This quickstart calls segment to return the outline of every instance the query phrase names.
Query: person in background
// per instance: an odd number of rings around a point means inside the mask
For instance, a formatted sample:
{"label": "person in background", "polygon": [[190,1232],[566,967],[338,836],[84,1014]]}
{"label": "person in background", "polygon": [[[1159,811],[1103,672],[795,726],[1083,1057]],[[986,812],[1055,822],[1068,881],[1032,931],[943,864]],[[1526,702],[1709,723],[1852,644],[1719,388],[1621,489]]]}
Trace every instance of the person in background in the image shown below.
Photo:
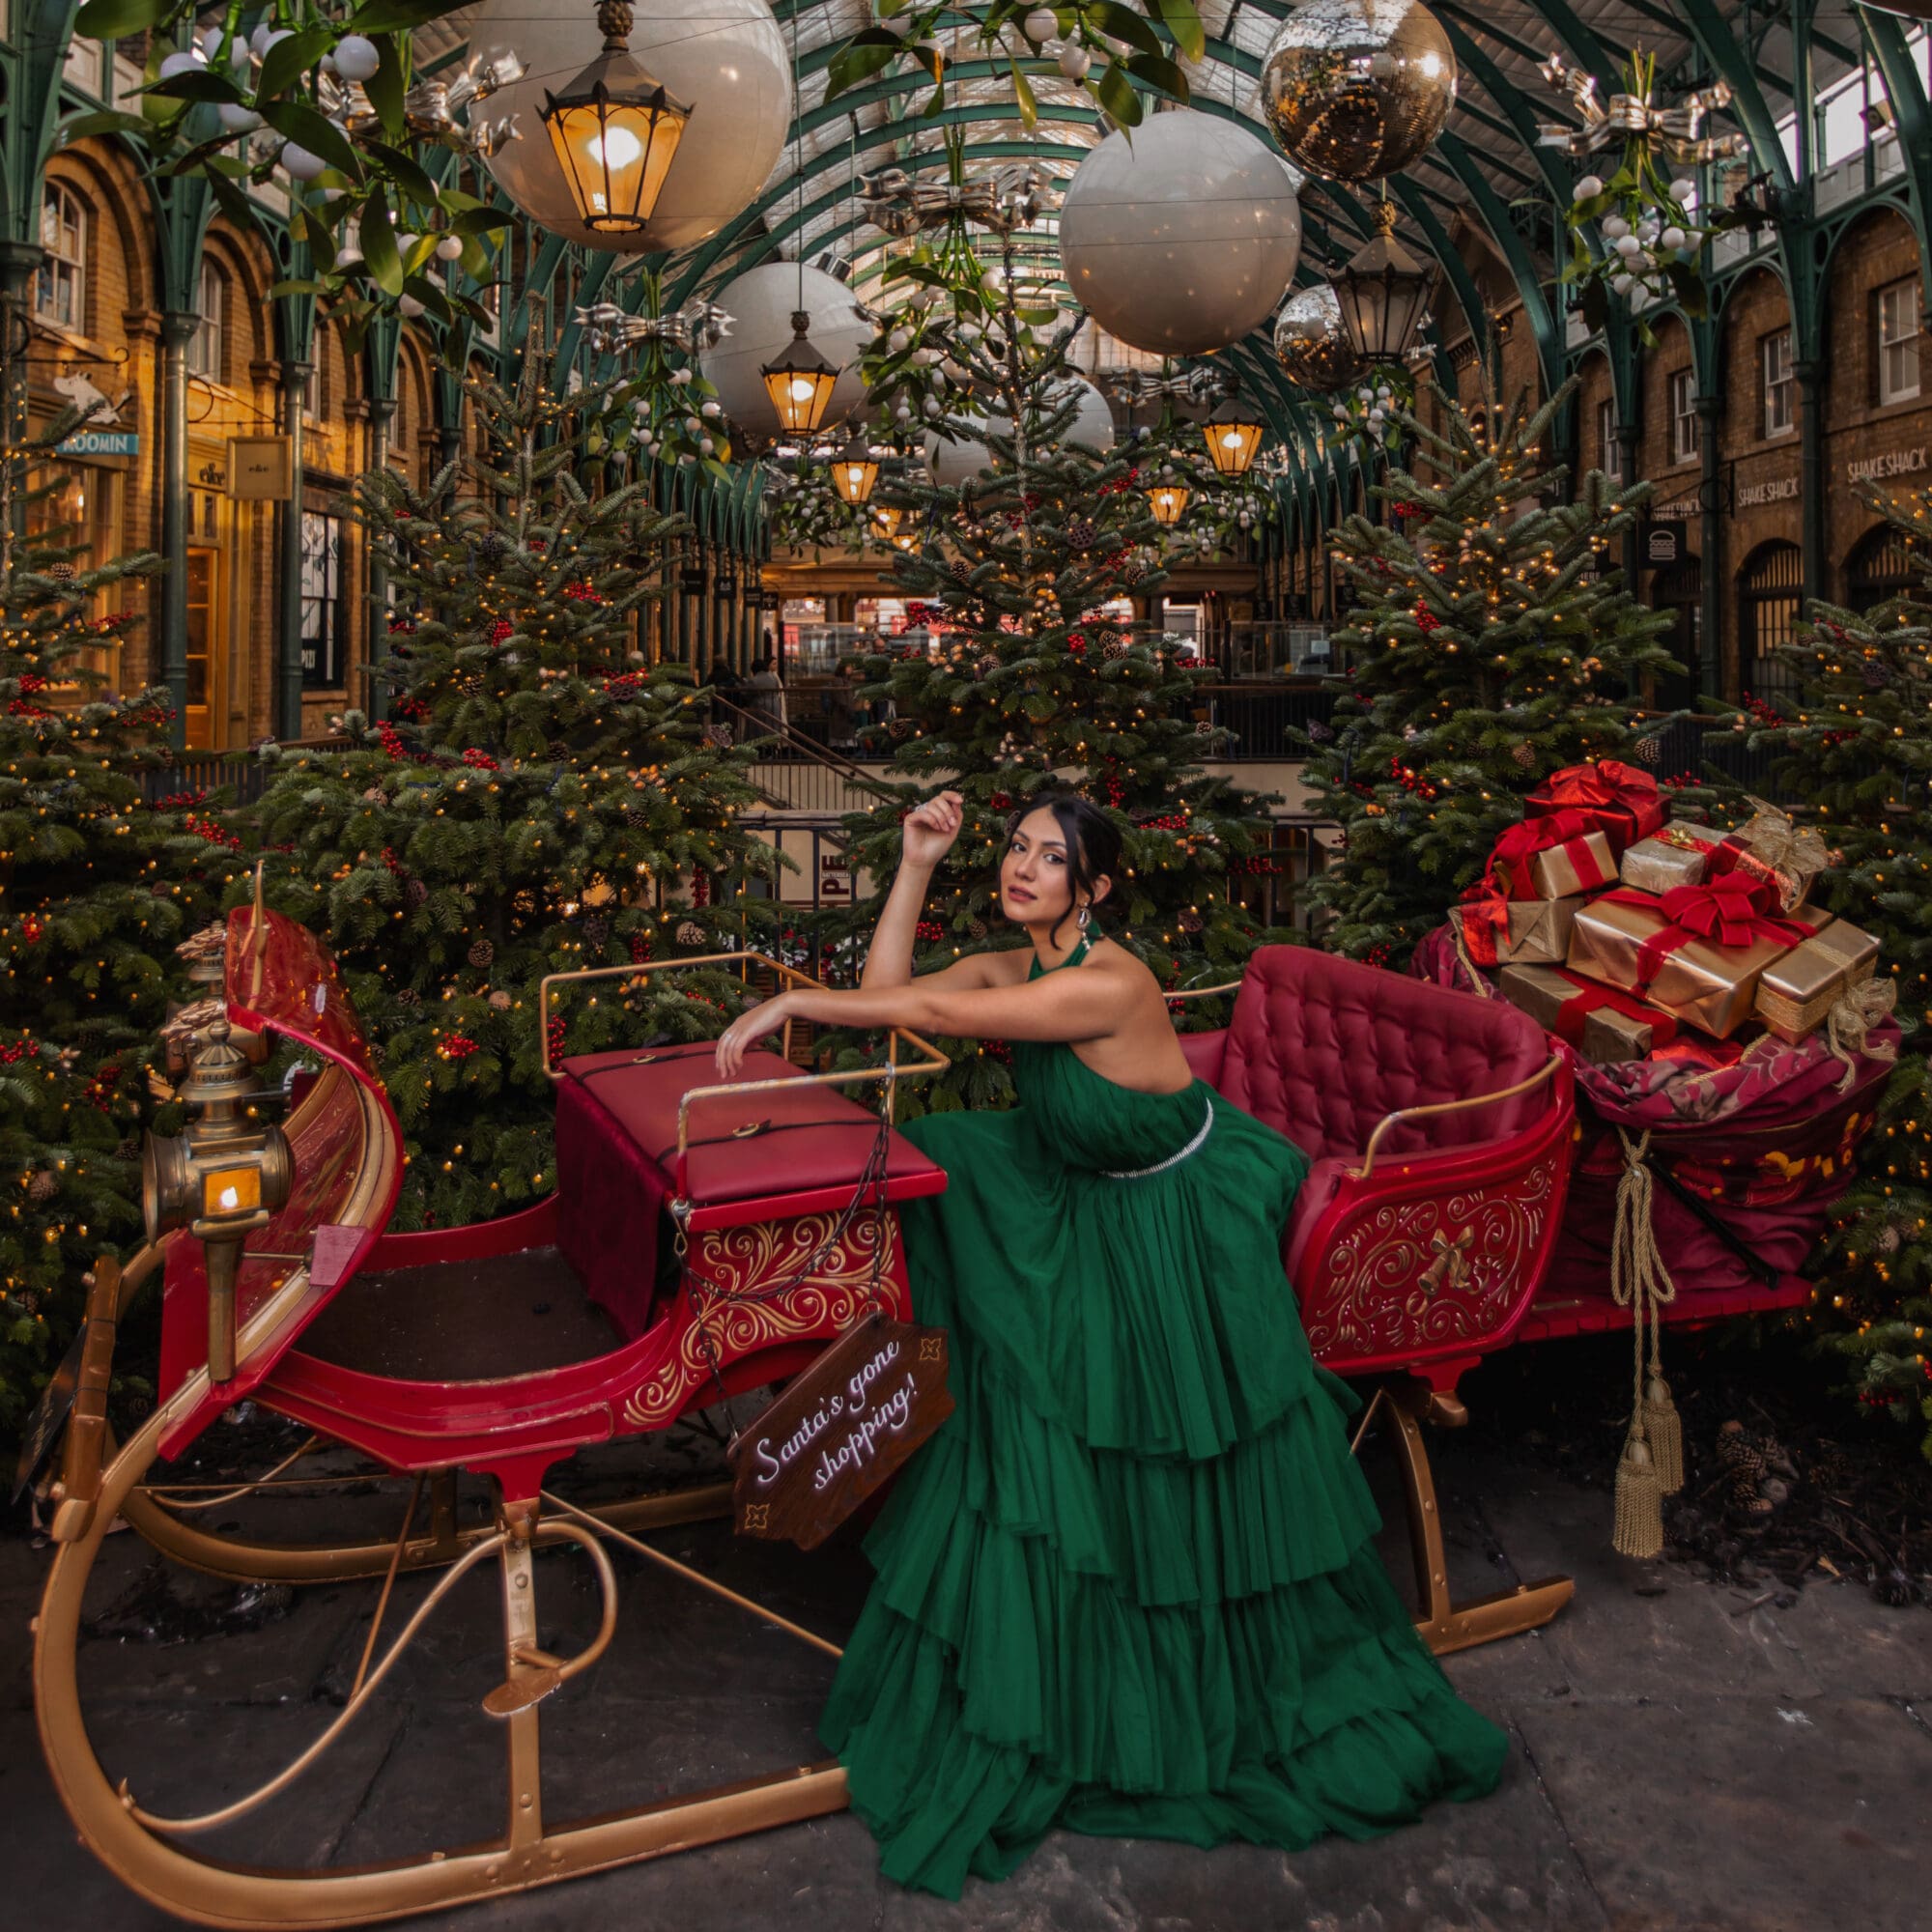
{"label": "person in background", "polygon": [[761,722],[748,730],[747,735],[762,737],[783,732],[787,724],[785,690],[777,670],[775,657],[768,653],[753,663],[751,678],[743,688],[742,702],[744,709]]}
{"label": "person in background", "polygon": [[826,693],[827,742],[834,750],[852,751],[857,745],[861,707],[858,690],[865,677],[864,668],[856,661],[848,660],[839,666],[838,677]]}
{"label": "person in background", "polygon": [[708,714],[711,724],[730,729],[735,727],[738,721],[733,707],[742,706],[744,699],[743,682],[726,657],[721,654],[715,658],[705,680],[714,695]]}

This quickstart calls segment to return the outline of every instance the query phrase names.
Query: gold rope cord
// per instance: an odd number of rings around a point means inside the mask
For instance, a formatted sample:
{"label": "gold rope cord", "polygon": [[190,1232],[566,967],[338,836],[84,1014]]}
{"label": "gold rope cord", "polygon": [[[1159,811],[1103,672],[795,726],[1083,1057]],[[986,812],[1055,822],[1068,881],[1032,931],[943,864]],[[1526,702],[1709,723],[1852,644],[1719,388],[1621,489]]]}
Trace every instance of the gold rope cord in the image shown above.
{"label": "gold rope cord", "polygon": [[1616,1474],[1613,1545],[1621,1553],[1641,1558],[1655,1557],[1662,1549],[1662,1497],[1683,1488],[1682,1426],[1661,1364],[1661,1307],[1676,1299],[1676,1287],[1657,1244],[1654,1221],[1654,1176],[1648,1164],[1651,1135],[1648,1129],[1635,1139],[1619,1126],[1624,1167],[1616,1189],[1611,1264],[1611,1290],[1616,1306],[1633,1308],[1634,1348],[1633,1415]]}

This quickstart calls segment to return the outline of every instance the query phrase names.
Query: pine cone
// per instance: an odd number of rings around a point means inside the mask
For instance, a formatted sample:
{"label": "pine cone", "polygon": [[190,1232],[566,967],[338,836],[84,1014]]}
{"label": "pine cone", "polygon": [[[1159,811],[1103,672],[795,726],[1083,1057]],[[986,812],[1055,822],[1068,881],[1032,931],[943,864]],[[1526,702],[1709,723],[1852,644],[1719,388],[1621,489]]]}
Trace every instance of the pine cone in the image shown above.
{"label": "pine cone", "polygon": [[412,908],[420,908],[427,900],[430,895],[429,886],[419,878],[410,878],[406,884],[405,895],[408,904]]}
{"label": "pine cone", "polygon": [[1194,934],[1201,932],[1205,926],[1205,917],[1196,910],[1188,909],[1181,912],[1177,919],[1180,928],[1187,933]]}
{"label": "pine cone", "polygon": [[1116,637],[1108,639],[1104,646],[1104,654],[1111,659],[1118,659],[1126,655],[1129,647],[1126,639]]}
{"label": "pine cone", "polygon": [[163,898],[170,896],[173,889],[168,881],[158,880],[150,886],[151,897]]}
{"label": "pine cone", "polygon": [[586,916],[582,922],[582,929],[584,942],[590,949],[601,952],[607,944],[610,936],[610,920],[600,913]]}
{"label": "pine cone", "polygon": [[113,1157],[120,1161],[130,1163],[138,1162],[142,1156],[142,1142],[137,1136],[128,1136],[116,1145]]}
{"label": "pine cone", "polygon": [[1654,736],[1645,736],[1634,744],[1634,754],[1641,763],[1650,766],[1656,766],[1661,759],[1662,748],[1661,739]]}
{"label": "pine cone", "polygon": [[420,1006],[421,1000],[420,995],[413,987],[403,987],[397,991],[395,998],[397,1005],[409,1010],[414,1010]]}
{"label": "pine cone", "polygon": [[987,935],[987,928],[984,923],[976,917],[969,921],[968,927],[970,937],[977,942],[984,940]]}
{"label": "pine cone", "polygon": [[1512,757],[1520,768],[1527,770],[1533,766],[1536,755],[1534,748],[1526,741],[1518,744],[1512,748]]}
{"label": "pine cone", "polygon": [[623,822],[628,829],[640,832],[649,829],[649,815],[643,809],[637,807],[626,807],[622,814]]}
{"label": "pine cone", "polygon": [[972,566],[964,558],[955,558],[948,566],[949,574],[956,583],[964,584],[969,582],[972,574]]}
{"label": "pine cone", "polygon": [[693,921],[684,921],[677,925],[674,936],[678,945],[694,949],[704,944],[707,936],[703,928]]}
{"label": "pine cone", "polygon": [[28,1186],[29,1199],[36,1203],[44,1203],[52,1199],[58,1191],[60,1183],[58,1175],[53,1170],[43,1170],[34,1175]]}
{"label": "pine cone", "polygon": [[467,956],[469,964],[478,970],[487,970],[494,961],[494,948],[490,940],[479,938],[469,950]]}

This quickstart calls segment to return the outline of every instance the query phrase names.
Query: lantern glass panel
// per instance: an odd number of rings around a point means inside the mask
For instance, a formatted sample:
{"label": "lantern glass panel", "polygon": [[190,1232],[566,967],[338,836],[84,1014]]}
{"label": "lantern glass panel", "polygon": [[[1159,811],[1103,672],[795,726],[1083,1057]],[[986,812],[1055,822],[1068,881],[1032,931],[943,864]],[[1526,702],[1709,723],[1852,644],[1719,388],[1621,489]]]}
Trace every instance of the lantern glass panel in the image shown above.
{"label": "lantern glass panel", "polygon": [[1163,526],[1172,526],[1178,523],[1184,511],[1191,494],[1185,487],[1177,485],[1160,485],[1149,492],[1152,513],[1156,522]]}
{"label": "lantern glass panel", "polygon": [[1238,476],[1246,473],[1259,451],[1264,434],[1263,425],[1254,422],[1233,419],[1209,420],[1202,426],[1208,453],[1218,472],[1224,475]]}
{"label": "lantern glass panel", "polygon": [[625,233],[641,229],[651,218],[682,136],[689,113],[626,54],[614,60],[605,55],[561,96],[548,96],[541,117],[583,224],[597,232]]}

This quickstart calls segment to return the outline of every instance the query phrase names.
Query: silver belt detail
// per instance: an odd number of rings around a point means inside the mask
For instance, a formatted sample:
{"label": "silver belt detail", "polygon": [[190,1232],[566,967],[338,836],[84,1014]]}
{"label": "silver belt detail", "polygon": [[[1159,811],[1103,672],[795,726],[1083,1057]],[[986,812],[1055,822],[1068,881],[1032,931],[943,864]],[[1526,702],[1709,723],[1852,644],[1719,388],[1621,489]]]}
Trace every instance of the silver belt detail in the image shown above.
{"label": "silver belt detail", "polygon": [[1146,1178],[1162,1172],[1177,1165],[1198,1151],[1208,1138],[1215,1113],[1210,1101],[1202,1124],[1187,1144],[1166,1158],[1149,1167],[1127,1171],[1099,1171],[1103,1178],[1122,1179]]}

